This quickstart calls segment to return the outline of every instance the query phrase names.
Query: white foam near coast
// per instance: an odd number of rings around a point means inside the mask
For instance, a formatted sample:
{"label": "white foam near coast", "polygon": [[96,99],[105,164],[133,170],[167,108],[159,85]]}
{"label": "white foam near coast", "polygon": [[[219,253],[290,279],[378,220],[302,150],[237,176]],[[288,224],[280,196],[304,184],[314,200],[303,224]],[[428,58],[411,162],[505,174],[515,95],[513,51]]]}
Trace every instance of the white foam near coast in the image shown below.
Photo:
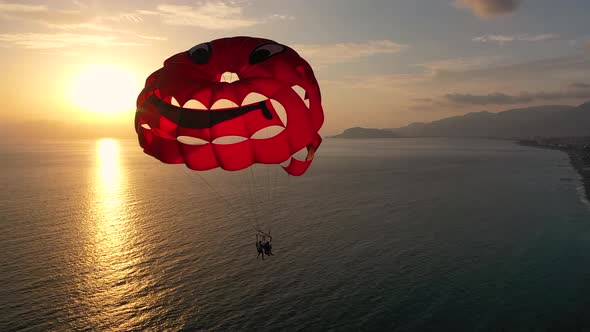
{"label": "white foam near coast", "polygon": [[582,177],[580,177],[578,178],[579,184],[580,185],[576,186],[576,191],[578,192],[578,196],[580,200],[589,210],[590,212],[590,202],[586,196],[586,190],[583,181]]}

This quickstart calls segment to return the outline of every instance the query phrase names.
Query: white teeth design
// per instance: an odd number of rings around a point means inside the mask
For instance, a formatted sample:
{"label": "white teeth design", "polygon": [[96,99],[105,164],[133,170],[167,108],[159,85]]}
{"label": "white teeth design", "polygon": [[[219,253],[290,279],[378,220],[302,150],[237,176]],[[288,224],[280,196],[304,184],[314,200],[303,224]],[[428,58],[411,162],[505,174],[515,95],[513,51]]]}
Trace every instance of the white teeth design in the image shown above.
{"label": "white teeth design", "polygon": [[275,126],[271,126],[261,129],[251,136],[251,139],[266,139],[271,138],[281,133],[285,128],[281,126],[279,126],[273,125]]}
{"label": "white teeth design", "polygon": [[291,87],[300,97],[303,101],[305,98],[305,93],[306,93],[305,89],[298,85],[295,85]]}
{"label": "white teeth design", "polygon": [[270,99],[271,102],[276,112],[284,126],[287,126],[287,113],[285,109],[282,104],[277,101],[273,99]]}
{"label": "white teeth design", "polygon": [[255,104],[256,103],[267,100],[268,98],[265,96],[261,94],[255,92],[251,92],[246,96],[242,102],[242,106],[245,105]]}
{"label": "white teeth design", "polygon": [[189,145],[204,145],[210,143],[207,141],[199,138],[188,136],[178,136],[177,139],[180,142]]}
{"label": "white teeth design", "polygon": [[303,100],[307,99],[306,98],[306,90],[300,86],[299,85],[295,85],[291,87],[300,97]]}
{"label": "white teeth design", "polygon": [[219,99],[211,106],[211,110],[219,109],[234,108],[239,106],[234,102],[227,99]]}
{"label": "white teeth design", "polygon": [[180,107],[180,106],[179,102],[174,98],[176,97],[172,97],[171,100],[170,104],[175,106]]}
{"label": "white teeth design", "polygon": [[147,124],[141,124],[141,128],[142,127],[145,129],[149,130],[152,128]]}
{"label": "white teeth design", "polygon": [[232,83],[240,80],[239,77],[237,73],[231,72],[228,71],[223,73],[220,78],[220,82],[223,82]]}
{"label": "white teeth design", "polygon": [[[283,105],[275,99],[269,99],[272,105],[283,126],[277,125],[273,125],[259,130],[250,137],[250,139],[268,139],[276,136],[285,130],[287,123],[287,113]],[[247,137],[237,136],[225,136],[219,137],[210,142],[196,137],[188,136],[178,136],[177,140],[182,143],[189,145],[203,145],[211,143],[215,144],[224,145],[234,144],[242,142],[248,139]],[[250,105],[269,100],[268,97],[256,92],[251,92],[242,100],[242,105]],[[211,106],[211,110],[236,108],[240,107],[234,102],[227,99],[219,99]],[[190,99],[182,108],[186,108],[200,110],[208,110],[201,102],[194,99]],[[302,150],[292,156],[303,161],[307,156],[307,151],[305,147]],[[297,92],[299,96],[305,96],[305,90],[298,86],[293,86],[293,90]],[[178,101],[173,96],[170,103],[178,107]],[[141,126],[147,129],[151,129],[146,123]],[[290,158],[285,162],[289,163]],[[227,73],[224,73],[227,79]]]}
{"label": "white teeth design", "polygon": [[223,144],[221,145],[229,144],[233,144],[241,142],[247,139],[246,137],[238,136],[222,136],[224,137],[219,137],[215,139],[212,143],[217,144]]}
{"label": "white teeth design", "polygon": [[292,155],[292,157],[300,161],[305,161],[307,157],[308,152],[306,147],[303,148]]}
{"label": "white teeth design", "polygon": [[308,109],[309,107],[309,101],[310,100],[306,99],[306,90],[300,86],[299,85],[295,85],[291,87],[299,96],[305,104]]}
{"label": "white teeth design", "polygon": [[190,109],[203,110],[207,110],[207,107],[206,107],[200,102],[194,99],[191,99],[184,104],[183,108]]}

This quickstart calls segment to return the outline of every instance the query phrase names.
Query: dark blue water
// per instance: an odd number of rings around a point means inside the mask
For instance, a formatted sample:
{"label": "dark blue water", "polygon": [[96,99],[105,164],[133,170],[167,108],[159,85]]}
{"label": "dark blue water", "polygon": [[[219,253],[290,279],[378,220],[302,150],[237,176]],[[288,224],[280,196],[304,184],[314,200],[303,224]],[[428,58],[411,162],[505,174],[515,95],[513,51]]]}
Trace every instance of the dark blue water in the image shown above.
{"label": "dark blue water", "polygon": [[[80,330],[115,331],[144,330],[370,330],[401,331],[572,331],[590,329],[590,209],[581,195],[579,178],[563,152],[522,147],[505,141],[442,139],[350,140],[325,139],[309,172],[301,178],[288,178],[277,168],[261,167],[242,172],[206,172],[201,176],[178,165],[164,165],[143,154],[133,141],[87,141],[0,145],[0,286],[0,331],[49,331]],[[262,260],[256,258],[253,225],[272,230],[275,256]]]}

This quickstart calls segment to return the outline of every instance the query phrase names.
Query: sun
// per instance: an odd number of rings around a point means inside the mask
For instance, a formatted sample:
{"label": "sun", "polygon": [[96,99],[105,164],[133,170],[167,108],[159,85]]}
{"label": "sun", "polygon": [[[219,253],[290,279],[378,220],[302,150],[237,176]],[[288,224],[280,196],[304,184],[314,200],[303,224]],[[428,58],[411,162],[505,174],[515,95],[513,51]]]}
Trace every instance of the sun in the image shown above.
{"label": "sun", "polygon": [[115,65],[101,64],[97,64],[86,67],[72,82],[70,93],[71,101],[78,107],[83,110],[90,112],[115,114],[132,111],[135,107],[135,100],[141,88],[141,82],[129,71]]}

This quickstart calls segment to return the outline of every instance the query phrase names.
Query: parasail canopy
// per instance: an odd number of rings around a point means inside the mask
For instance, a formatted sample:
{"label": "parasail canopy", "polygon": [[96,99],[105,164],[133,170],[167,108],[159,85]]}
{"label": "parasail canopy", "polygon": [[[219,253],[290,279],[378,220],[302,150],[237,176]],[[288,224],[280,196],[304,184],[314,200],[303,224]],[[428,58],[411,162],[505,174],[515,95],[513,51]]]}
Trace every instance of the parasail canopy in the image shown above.
{"label": "parasail canopy", "polygon": [[[215,40],[197,45],[186,51],[176,54],[164,61],[164,66],[153,73],[148,77],[144,88],[138,96],[135,126],[140,145],[146,153],[165,163],[177,164],[184,163],[191,169],[201,171],[218,168],[231,171],[244,169],[254,164],[286,164],[283,168],[291,175],[302,175],[309,167],[322,140],[318,132],[324,120],[319,86],[311,67],[296,51],[285,45],[266,39],[240,36]],[[301,160],[295,158],[295,154],[302,149],[307,150],[306,157]]]}

